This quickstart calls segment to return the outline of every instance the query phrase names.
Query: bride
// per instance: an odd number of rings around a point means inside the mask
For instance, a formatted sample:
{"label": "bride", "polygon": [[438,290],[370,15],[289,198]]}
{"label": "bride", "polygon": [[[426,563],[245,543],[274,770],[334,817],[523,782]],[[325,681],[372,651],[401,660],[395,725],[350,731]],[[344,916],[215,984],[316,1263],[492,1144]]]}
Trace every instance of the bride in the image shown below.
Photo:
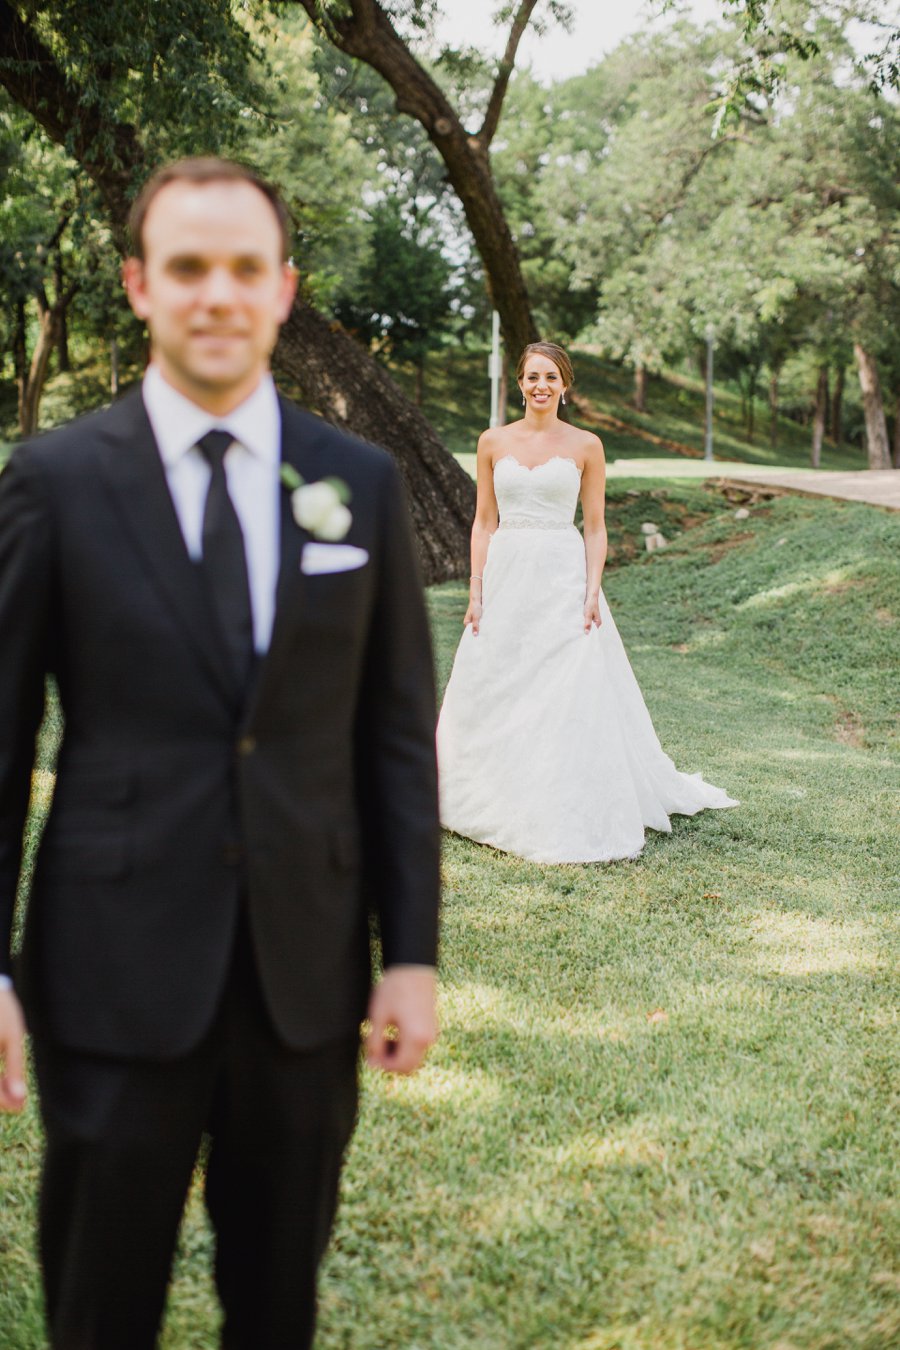
{"label": "bride", "polygon": [[[458,834],[539,863],[582,863],[636,857],[643,847],[645,827],[670,832],[669,816],[737,805],[724,791],[706,783],[699,774],[680,774],[660,745],[601,588],[607,541],[604,517],[605,461],[600,439],[559,419],[557,412],[575,375],[565,350],[553,343],[538,342],[525,348],[516,373],[526,412],[519,421],[485,431],[478,441],[476,514],[472,532],[470,595],[463,634],[443,703],[437,731],[442,824]],[[572,522],[580,494],[584,538]]]}

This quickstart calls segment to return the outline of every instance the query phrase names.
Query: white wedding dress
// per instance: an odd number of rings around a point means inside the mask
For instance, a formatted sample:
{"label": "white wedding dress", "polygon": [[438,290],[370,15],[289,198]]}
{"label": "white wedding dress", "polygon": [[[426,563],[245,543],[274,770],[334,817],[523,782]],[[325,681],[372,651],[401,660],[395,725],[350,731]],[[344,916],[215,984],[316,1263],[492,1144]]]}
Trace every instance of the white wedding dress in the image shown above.
{"label": "white wedding dress", "polygon": [[607,604],[601,593],[602,626],[583,633],[586,564],[583,540],[573,521],[580,488],[580,470],[573,459],[559,456],[530,469],[508,454],[495,465],[494,482],[501,523],[491,539],[483,577],[483,614],[478,635],[465,628],[446,691],[437,731],[442,825],[457,834],[539,863],[583,863],[636,857],[643,847],[645,827],[670,832],[669,816],[738,805],[724,791],[705,782],[699,774],[681,774],[661,747]]}

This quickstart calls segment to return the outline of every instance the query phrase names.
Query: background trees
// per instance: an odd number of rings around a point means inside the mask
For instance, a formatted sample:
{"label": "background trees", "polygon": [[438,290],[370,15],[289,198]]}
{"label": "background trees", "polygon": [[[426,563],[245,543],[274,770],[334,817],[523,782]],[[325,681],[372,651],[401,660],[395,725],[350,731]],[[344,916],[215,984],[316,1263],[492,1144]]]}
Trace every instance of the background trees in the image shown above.
{"label": "background trees", "polygon": [[754,99],[716,140],[709,135],[708,111],[723,61],[739,57],[738,35],[677,25],[664,40],[638,38],[610,56],[607,89],[617,89],[597,138],[605,144],[602,158],[572,156],[545,173],[540,194],[562,252],[572,264],[572,283],[597,295],[597,314],[586,335],[635,369],[637,407],[643,407],[643,371],[690,356],[709,325],[722,349],[727,369],[743,387],[749,436],[753,436],[754,397],[765,373],[775,439],[785,370],[809,382],[807,397],[813,408],[811,455],[817,463],[827,422],[828,388],[838,389],[852,351],[862,381],[870,467],[886,467],[888,447],[876,380],[879,363],[894,381],[889,315],[896,312],[900,234],[900,122],[896,102],[875,94],[852,77],[852,49],[835,25],[823,23],[818,31],[819,53],[785,60],[779,93]]}
{"label": "background trees", "polygon": [[[161,157],[188,152],[255,153],[261,130],[279,131],[273,105],[278,87],[269,72],[268,9],[261,0],[251,0],[238,11],[225,0],[183,0],[146,7],[140,0],[89,9],[60,0],[35,10],[0,0],[0,82],[50,139],[70,151],[83,178],[95,184],[115,243],[123,248],[128,203],[138,182]],[[335,422],[392,450],[406,479],[426,579],[433,580],[464,570],[473,493],[471,481],[444,450],[432,427],[402,393],[385,370],[376,366],[363,348],[312,307],[310,290],[304,287],[285,326],[274,358],[284,386]]]}
{"label": "background trees", "polygon": [[898,292],[897,104],[877,89],[893,78],[894,28],[873,28],[874,60],[865,63],[845,36],[847,16],[883,14],[876,0],[721,1],[729,21],[700,31],[682,21],[662,36],[639,33],[582,76],[550,85],[516,64],[525,25],[566,21],[566,6],[542,0],[497,5],[506,47],[497,62],[463,44],[439,50],[434,37],[435,0],[347,0],[346,4],[211,0],[128,0],[104,11],[65,1],[0,0],[0,292],[0,340],[22,430],[37,421],[43,375],[76,353],[79,393],[88,403],[107,395],[118,369],[132,376],[140,366],[143,339],[122,305],[114,255],[133,186],[160,157],[204,149],[247,156],[281,184],[294,216],[303,287],[276,356],[280,381],[317,411],[392,450],[406,474],[428,577],[464,568],[472,489],[427,421],[391,378],[400,367],[422,370],[461,341],[481,341],[493,303],[502,310],[511,353],[535,333],[586,343],[633,370],[635,408],[648,408],[648,375],[674,365],[694,369],[709,324],[716,334],[717,369],[742,390],[746,435],[757,438],[760,399],[768,397],[770,437],[786,415],[807,422],[813,463],[827,438],[864,436],[873,466],[900,452],[897,412],[900,385],[891,324]]}

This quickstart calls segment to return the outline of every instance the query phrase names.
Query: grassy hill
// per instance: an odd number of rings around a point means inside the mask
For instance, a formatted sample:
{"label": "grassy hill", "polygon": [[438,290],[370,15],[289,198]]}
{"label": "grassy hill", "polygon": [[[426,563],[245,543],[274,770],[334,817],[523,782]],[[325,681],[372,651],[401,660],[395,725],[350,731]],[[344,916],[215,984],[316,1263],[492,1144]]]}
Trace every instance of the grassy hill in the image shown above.
{"label": "grassy hill", "polygon": [[[576,391],[585,396],[596,411],[609,414],[633,428],[632,432],[595,425],[587,417],[576,415],[574,420],[600,433],[609,459],[663,455],[668,452],[639,436],[642,430],[690,447],[702,456],[705,431],[705,393],[702,381],[671,372],[664,376],[649,377],[646,414],[637,414],[631,405],[632,379],[628,370],[594,355],[575,351]],[[472,452],[489,418],[489,389],[485,354],[461,349],[433,358],[427,374],[424,410],[454,454]],[[746,441],[739,396],[727,386],[716,385],[713,446],[716,456],[754,463],[809,467],[811,431],[784,417],[780,418],[777,449],[772,449],[769,442],[770,425],[768,409],[763,400],[757,400],[756,431],[753,444]],[[837,447],[826,441],[822,455],[823,469],[865,469],[867,460],[861,448],[845,445]],[[522,413],[517,389],[513,387],[506,414],[510,420]],[[414,385],[411,372],[401,370],[394,372],[411,394]]]}
{"label": "grassy hill", "polygon": [[[702,382],[676,371],[649,378],[647,414],[637,414],[631,405],[632,381],[629,370],[586,352],[575,352],[577,392],[585,397],[595,412],[613,417],[628,426],[612,428],[576,411],[575,420],[602,435],[608,459],[667,455],[668,451],[642,437],[642,431],[703,452],[706,396]],[[474,453],[477,438],[490,419],[486,353],[459,348],[432,358],[427,373],[424,411],[453,453]],[[716,385],[714,432],[715,456],[753,463],[809,466],[811,431],[786,417],[780,419],[777,449],[770,448],[768,409],[763,399],[757,399],[756,433],[752,444],[746,440],[739,397],[728,385]],[[108,398],[107,373],[102,363],[94,362],[70,374],[53,376],[48,382],[42,406],[42,426],[53,426],[104,402]],[[823,469],[866,468],[864,450],[847,444],[837,447],[826,441],[822,456]],[[11,384],[0,388],[0,460],[2,464],[3,437],[15,437],[15,397]],[[392,372],[412,397],[415,381],[411,370],[399,366]],[[512,389],[507,412],[508,419],[517,418],[521,411],[516,388]]]}

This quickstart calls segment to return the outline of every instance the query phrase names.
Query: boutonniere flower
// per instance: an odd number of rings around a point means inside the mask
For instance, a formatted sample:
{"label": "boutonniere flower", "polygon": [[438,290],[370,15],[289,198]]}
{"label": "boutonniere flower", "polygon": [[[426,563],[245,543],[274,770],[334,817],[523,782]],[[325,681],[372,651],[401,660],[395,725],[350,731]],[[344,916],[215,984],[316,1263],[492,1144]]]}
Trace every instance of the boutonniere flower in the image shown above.
{"label": "boutonniere flower", "polygon": [[348,485],[339,478],[331,477],[307,484],[292,465],[282,462],[280,469],[280,481],[290,493],[293,516],[299,526],[316,538],[328,542],[338,542],[346,536],[352,522],[352,515],[347,505],[351,496]]}

